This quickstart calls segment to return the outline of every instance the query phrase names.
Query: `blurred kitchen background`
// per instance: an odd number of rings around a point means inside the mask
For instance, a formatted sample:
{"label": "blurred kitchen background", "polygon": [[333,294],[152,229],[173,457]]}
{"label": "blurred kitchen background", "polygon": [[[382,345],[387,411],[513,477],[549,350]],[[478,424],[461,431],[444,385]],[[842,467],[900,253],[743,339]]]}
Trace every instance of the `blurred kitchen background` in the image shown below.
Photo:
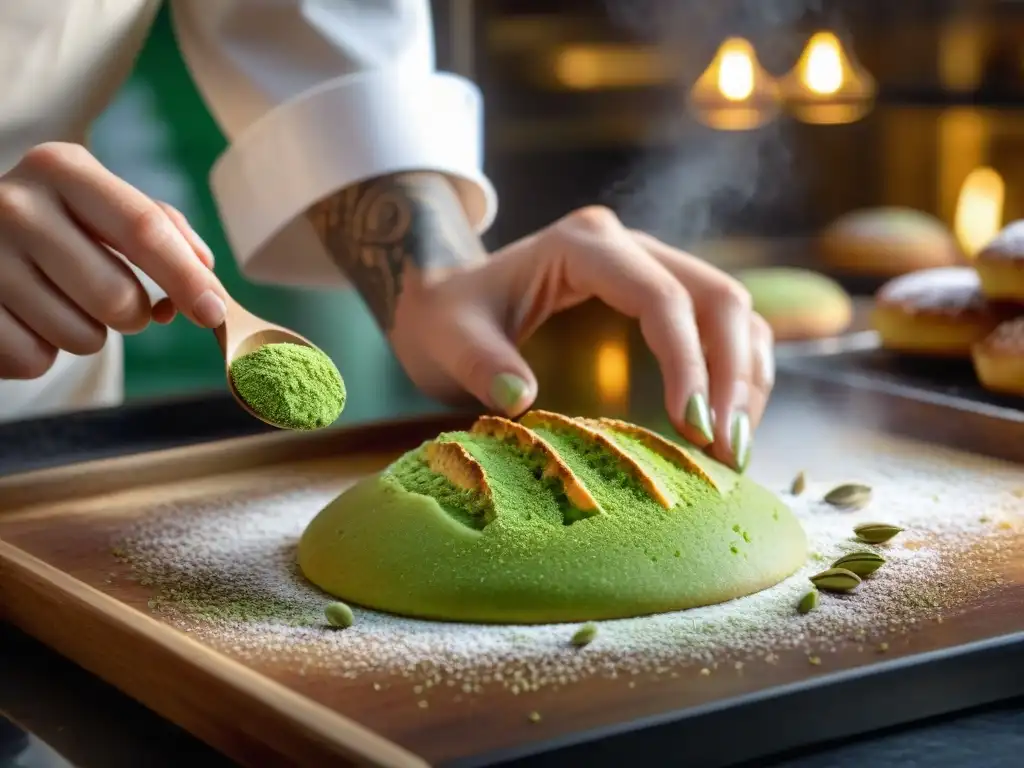
{"label": "blurred kitchen background", "polygon": [[[907,206],[944,221],[968,254],[1006,222],[1024,214],[1024,2],[1013,0],[477,0],[434,1],[439,66],[471,77],[484,89],[486,108],[486,168],[501,197],[498,220],[487,236],[488,246],[498,247],[586,203],[610,204],[625,219],[730,270],[758,264],[793,264],[828,270],[818,262],[814,236],[838,215],[866,207]],[[357,420],[398,399],[417,411],[435,407],[414,393],[356,295],[276,289],[243,281],[230,259],[205,179],[225,140],[207,113],[178,55],[165,8],[132,76],[92,133],[93,149],[107,165],[149,193],[181,208],[218,255],[217,273],[250,309],[311,337],[334,357],[349,385],[351,401],[341,421]],[[211,336],[180,319],[126,340],[128,398],[132,399],[224,388],[223,366]],[[605,412],[630,398],[630,323],[585,306],[574,317],[604,336],[598,346],[575,352],[566,322],[530,342],[529,355],[543,381],[573,372],[598,382],[593,394]]]}

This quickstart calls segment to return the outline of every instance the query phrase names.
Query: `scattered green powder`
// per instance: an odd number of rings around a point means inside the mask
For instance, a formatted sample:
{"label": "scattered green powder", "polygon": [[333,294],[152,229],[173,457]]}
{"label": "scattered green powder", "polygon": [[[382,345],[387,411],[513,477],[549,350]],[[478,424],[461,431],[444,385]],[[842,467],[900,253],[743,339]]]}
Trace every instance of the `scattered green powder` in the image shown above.
{"label": "scattered green powder", "polygon": [[352,610],[347,604],[340,602],[332,602],[325,608],[325,615],[329,624],[333,627],[342,628],[349,628],[354,622],[354,615]]}
{"label": "scattered green powder", "polygon": [[296,430],[313,430],[329,426],[339,417],[345,405],[346,391],[342,377],[333,362],[319,349],[285,342],[265,345],[234,360],[230,368],[230,374],[237,393],[250,407],[268,421],[281,427]]}
{"label": "scattered green powder", "polygon": [[[466,697],[494,688],[517,695],[546,690],[556,692],[587,678],[619,679],[640,672],[676,678],[683,662],[709,678],[719,659],[737,652],[750,663],[778,663],[781,653],[825,653],[807,647],[810,640],[828,645],[859,643],[858,649],[885,654],[897,633],[905,634],[921,621],[941,621],[935,610],[946,612],[969,605],[999,585],[991,576],[978,579],[977,572],[1004,573],[1016,550],[1012,539],[977,523],[977,518],[962,511],[979,505],[1019,516],[1020,506],[1003,487],[1020,487],[1019,471],[986,465],[964,467],[962,457],[954,455],[947,466],[929,456],[926,470],[891,471],[903,448],[862,453],[869,474],[876,473],[892,519],[928,535],[929,546],[909,546],[895,539],[884,579],[876,580],[854,600],[826,600],[794,629],[793,607],[806,591],[804,577],[820,568],[813,562],[778,587],[714,606],[601,624],[602,647],[573,653],[565,625],[529,627],[472,625],[417,621],[357,608],[359,632],[323,629],[327,597],[304,580],[295,565],[294,547],[308,516],[337,496],[337,479],[319,481],[282,475],[280,492],[269,495],[261,488],[198,500],[191,498],[148,510],[111,540],[114,556],[132,567],[133,577],[153,579],[156,594],[149,606],[164,620],[233,658],[297,672],[377,680],[383,671],[410,682],[451,686]],[[848,514],[823,512],[806,496],[795,503],[799,517],[808,530],[815,560],[830,561],[850,551]],[[923,483],[941,487],[944,504],[938,511],[920,504]],[[545,493],[524,496],[527,517],[555,507]],[[560,522],[545,534],[563,535],[596,522],[589,520],[568,527]],[[654,515],[659,511],[650,505],[638,510]]]}

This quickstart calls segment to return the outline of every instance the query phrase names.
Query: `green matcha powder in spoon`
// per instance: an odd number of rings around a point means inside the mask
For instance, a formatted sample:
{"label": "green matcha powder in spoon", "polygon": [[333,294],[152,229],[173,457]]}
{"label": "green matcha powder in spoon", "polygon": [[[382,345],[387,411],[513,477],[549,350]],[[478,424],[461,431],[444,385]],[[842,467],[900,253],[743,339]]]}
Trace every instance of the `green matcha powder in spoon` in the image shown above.
{"label": "green matcha powder in spoon", "polygon": [[329,426],[340,416],[346,401],[346,390],[340,373],[329,357],[317,348],[286,342],[266,344],[233,360],[230,366],[230,376],[236,392],[253,411],[266,421],[281,427],[296,430],[314,430]]}

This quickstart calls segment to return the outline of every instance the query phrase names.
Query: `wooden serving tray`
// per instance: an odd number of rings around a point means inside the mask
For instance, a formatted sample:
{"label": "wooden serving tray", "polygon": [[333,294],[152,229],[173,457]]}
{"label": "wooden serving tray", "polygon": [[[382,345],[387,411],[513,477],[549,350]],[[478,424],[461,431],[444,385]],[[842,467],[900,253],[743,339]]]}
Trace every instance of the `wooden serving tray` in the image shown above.
{"label": "wooden serving tray", "polygon": [[[522,694],[498,687],[456,695],[436,690],[425,708],[418,681],[371,669],[351,677],[310,673],[272,658],[247,657],[201,642],[151,609],[152,587],[139,582],[112,554],[111,545],[133,522],[174,504],[187,525],[190,506],[212,498],[249,498],[307,484],[332,484],[339,490],[440,431],[468,426],[472,417],[443,416],[302,435],[275,434],[26,473],[0,479],[0,615],[239,762],[251,766],[361,764],[392,766],[514,764],[622,764],[632,756],[664,753],[692,765],[714,765],[1024,693],[1024,534],[1004,540],[1012,555],[999,564],[998,583],[970,604],[919,631],[894,635],[884,655],[840,644],[822,665],[809,664],[804,651],[783,651],[774,661],[703,675],[699,666],[683,665],[632,678],[595,677]],[[845,442],[835,399],[818,401],[794,388],[774,406],[758,438],[773,449],[755,459],[756,475],[777,478],[805,465],[814,473],[868,447]]]}

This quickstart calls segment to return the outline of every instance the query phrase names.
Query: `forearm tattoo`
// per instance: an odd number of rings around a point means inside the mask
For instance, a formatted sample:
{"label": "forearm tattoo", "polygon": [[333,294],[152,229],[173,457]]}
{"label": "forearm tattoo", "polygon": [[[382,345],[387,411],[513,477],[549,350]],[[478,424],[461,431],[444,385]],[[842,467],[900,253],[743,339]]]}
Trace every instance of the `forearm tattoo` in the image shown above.
{"label": "forearm tattoo", "polygon": [[442,175],[424,172],[395,174],[375,179],[346,189],[314,205],[307,214],[331,257],[358,290],[382,329],[388,333],[393,327],[397,303],[412,269],[426,275],[432,271],[474,262],[484,258],[483,246],[469,223],[453,187]]}

